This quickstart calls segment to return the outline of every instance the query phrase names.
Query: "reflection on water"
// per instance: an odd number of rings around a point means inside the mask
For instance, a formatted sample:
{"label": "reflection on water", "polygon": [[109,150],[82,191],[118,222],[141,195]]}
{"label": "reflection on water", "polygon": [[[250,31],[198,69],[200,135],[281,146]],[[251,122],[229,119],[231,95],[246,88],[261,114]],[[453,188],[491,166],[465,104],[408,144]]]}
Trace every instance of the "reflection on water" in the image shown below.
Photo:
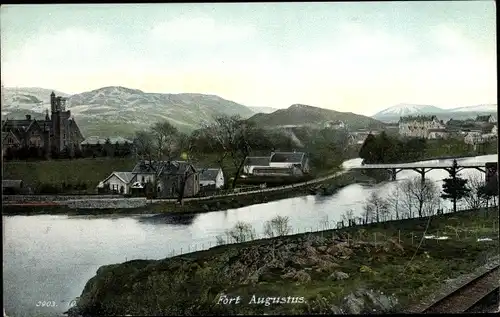
{"label": "reflection on water", "polygon": [[[133,259],[160,259],[170,256],[173,250],[185,252],[209,247],[215,245],[217,235],[221,234],[239,221],[250,223],[258,233],[263,233],[263,223],[277,215],[289,216],[294,232],[315,229],[326,220],[332,223],[342,220],[342,214],[351,209],[356,217],[362,214],[365,199],[374,191],[386,195],[404,179],[420,175],[413,171],[400,171],[397,182],[386,182],[372,186],[356,184],[345,187],[332,196],[307,196],[291,198],[242,208],[194,215],[141,215],[121,217],[116,215],[96,216],[2,216],[4,229],[4,301],[7,314],[17,317],[24,316],[53,316],[68,309],[68,302],[80,295],[87,280],[94,276],[97,269],[102,265],[118,263]],[[425,175],[440,186],[443,178],[448,176],[446,171],[434,170]],[[34,306],[38,300],[52,300],[58,303],[57,308],[42,308]],[[482,162],[497,161],[496,154],[477,158],[466,158],[465,162],[478,161]],[[346,161],[344,166],[355,166],[360,164],[360,159]],[[463,175],[482,173],[476,170],[464,170]],[[443,202],[443,206],[450,205],[449,202]]]}
{"label": "reflection on water", "polygon": [[182,214],[174,215],[165,215],[160,214],[156,215],[142,216],[137,218],[140,223],[156,225],[179,225],[183,226],[187,225],[191,225],[195,219],[199,215],[195,214],[181,215]]}

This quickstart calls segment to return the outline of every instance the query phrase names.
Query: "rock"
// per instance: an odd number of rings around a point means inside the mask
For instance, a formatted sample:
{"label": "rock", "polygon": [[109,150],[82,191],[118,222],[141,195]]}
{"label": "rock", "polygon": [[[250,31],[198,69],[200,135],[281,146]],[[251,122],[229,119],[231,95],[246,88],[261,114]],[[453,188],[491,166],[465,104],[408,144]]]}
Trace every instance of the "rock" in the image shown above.
{"label": "rock", "polygon": [[349,275],[346,273],[339,271],[337,271],[333,273],[329,276],[329,279],[338,280],[343,280],[349,278]]}
{"label": "rock", "polygon": [[358,298],[352,293],[351,293],[345,297],[343,303],[343,307],[345,307],[345,311],[349,314],[361,314],[364,308],[364,302],[362,299]]}
{"label": "rock", "polygon": [[319,251],[324,252],[328,249],[327,248],[326,246],[321,246],[317,248]]}
{"label": "rock", "polygon": [[203,210],[208,211],[210,210],[209,206],[206,204],[205,204],[202,206]]}
{"label": "rock", "polygon": [[294,278],[300,283],[303,284],[309,283],[311,280],[311,278],[309,274],[302,270],[297,272],[296,273]]}
{"label": "rock", "polygon": [[338,314],[343,314],[343,313],[342,309],[334,305],[331,305],[330,308],[331,313],[333,314],[340,315]]}
{"label": "rock", "polygon": [[382,292],[370,290],[368,291],[364,290],[359,292],[361,296],[362,294],[365,299],[365,306],[371,311],[375,311],[383,313],[384,312],[388,312],[392,310],[398,303],[397,299],[395,297],[386,295]]}

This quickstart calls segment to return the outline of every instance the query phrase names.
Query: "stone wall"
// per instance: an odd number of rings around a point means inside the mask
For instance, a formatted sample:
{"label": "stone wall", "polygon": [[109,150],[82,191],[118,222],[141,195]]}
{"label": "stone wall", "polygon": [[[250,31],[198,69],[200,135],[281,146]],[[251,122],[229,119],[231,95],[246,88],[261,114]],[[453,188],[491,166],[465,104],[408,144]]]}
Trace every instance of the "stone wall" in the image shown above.
{"label": "stone wall", "polygon": [[62,201],[58,202],[74,209],[76,208],[87,209],[106,209],[113,208],[120,209],[137,208],[146,206],[147,202],[148,202],[146,198],[117,198],[115,199],[85,199]]}

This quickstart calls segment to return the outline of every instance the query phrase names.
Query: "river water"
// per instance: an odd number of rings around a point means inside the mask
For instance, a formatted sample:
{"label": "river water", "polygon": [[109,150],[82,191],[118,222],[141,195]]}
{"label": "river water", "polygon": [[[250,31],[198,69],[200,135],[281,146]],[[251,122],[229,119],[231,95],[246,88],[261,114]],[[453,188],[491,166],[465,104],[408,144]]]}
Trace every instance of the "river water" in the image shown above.
{"label": "river water", "polygon": [[[119,263],[133,259],[161,259],[172,255],[205,248],[215,245],[216,237],[239,221],[250,223],[262,235],[264,222],[278,215],[289,216],[294,233],[317,230],[320,223],[327,221],[332,225],[341,220],[344,213],[349,210],[360,217],[366,199],[373,190],[385,196],[404,179],[419,176],[415,171],[399,171],[397,181],[368,186],[356,184],[345,187],[332,196],[323,197],[315,196],[296,197],[242,208],[187,216],[162,216],[144,215],[120,217],[116,216],[57,216],[51,215],[29,216],[2,216],[4,237],[3,236],[4,307],[8,316],[58,316],[68,309],[71,301],[81,294],[85,284],[101,265]],[[434,169],[425,176],[441,186],[441,179],[447,177],[447,171]],[[497,155],[458,159],[464,162],[493,162],[498,160]],[[345,167],[360,166],[360,158],[344,162]],[[37,307],[39,301],[55,302],[56,307]],[[465,176],[482,173],[473,169],[466,169],[461,173]],[[449,202],[441,202],[444,209],[449,208]],[[447,162],[451,164],[452,160],[441,160]]]}

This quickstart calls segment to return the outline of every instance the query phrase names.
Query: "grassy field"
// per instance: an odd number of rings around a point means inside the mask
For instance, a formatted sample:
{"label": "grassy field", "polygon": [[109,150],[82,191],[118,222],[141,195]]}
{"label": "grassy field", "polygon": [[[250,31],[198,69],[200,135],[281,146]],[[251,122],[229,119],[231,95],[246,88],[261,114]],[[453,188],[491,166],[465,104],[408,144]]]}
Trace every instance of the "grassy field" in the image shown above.
{"label": "grassy field", "polygon": [[[94,278],[87,283],[75,310],[88,315],[109,315],[140,314],[144,315],[261,314],[299,314],[330,313],[341,306],[344,312],[354,313],[345,302],[345,297],[361,289],[381,291],[399,302],[384,312],[397,312],[427,296],[442,286],[446,280],[455,278],[488,262],[491,257],[498,256],[498,210],[491,209],[487,211],[471,211],[419,219],[404,220],[274,238],[221,246],[202,251],[159,260],[137,260],[101,267]],[[252,305],[247,303],[253,294],[260,297],[289,296],[305,297],[306,303],[291,305]],[[220,294],[243,297],[243,303],[238,305],[217,305]],[[422,239],[424,232],[428,235],[447,235],[449,240]],[[477,242],[478,237],[488,237],[494,240],[487,242]],[[361,312],[373,313],[371,307],[365,306]],[[331,277],[343,273],[343,279]]]}
{"label": "grassy field", "polygon": [[114,171],[132,171],[136,161],[130,158],[125,159],[121,158],[85,158],[87,159],[69,160],[35,161],[31,162],[19,161],[3,162],[3,179],[15,179],[22,180],[29,186],[36,186],[37,183],[56,184],[60,184],[63,182],[67,184],[77,184],[81,182],[86,183],[89,191],[94,191],[99,182],[103,180]]}

